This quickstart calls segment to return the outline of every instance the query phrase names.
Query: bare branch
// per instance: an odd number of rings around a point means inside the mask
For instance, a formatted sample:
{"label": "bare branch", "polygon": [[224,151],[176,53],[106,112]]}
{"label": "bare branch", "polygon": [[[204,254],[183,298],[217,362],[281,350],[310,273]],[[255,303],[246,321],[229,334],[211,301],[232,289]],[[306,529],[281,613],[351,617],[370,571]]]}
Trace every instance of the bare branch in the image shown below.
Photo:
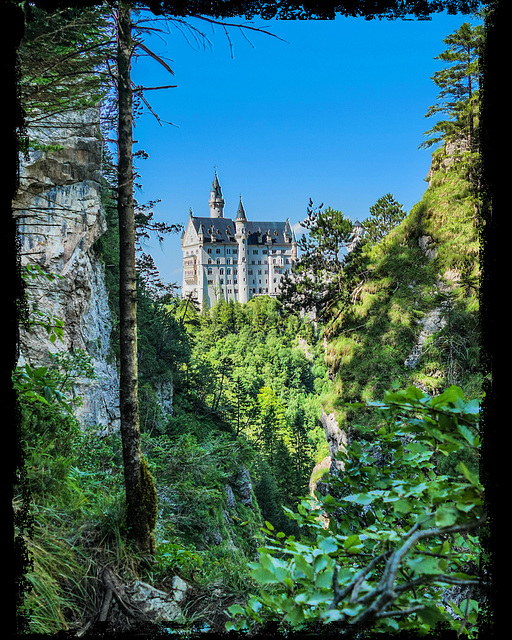
{"label": "bare branch", "polygon": [[177,88],[177,85],[164,85],[166,86],[149,87],[145,87],[141,86],[135,87],[134,85],[133,92],[136,93],[141,93],[145,91],[156,90],[172,88]]}
{"label": "bare branch", "polygon": [[[171,122],[162,120],[155,111],[154,111],[149,103],[143,95],[142,91],[138,91],[138,94],[148,109],[152,114],[160,125],[161,126],[163,126],[163,124],[168,124],[179,128],[178,126]],[[133,90],[138,89],[136,86]],[[134,84],[132,81],[132,86],[134,86]]]}
{"label": "bare branch", "polygon": [[166,62],[159,56],[152,51],[145,45],[140,41],[135,41],[134,49],[138,47],[147,53],[151,57],[161,64],[167,71],[173,75],[175,75],[174,72]]}
{"label": "bare branch", "polygon": [[206,21],[212,24],[222,25],[224,28],[229,27],[237,28],[241,30],[245,29],[266,34],[271,36],[283,42],[289,43],[287,41],[273,33],[267,30],[256,27],[250,25],[237,23],[229,23],[204,16],[202,16],[194,13],[192,17]]}

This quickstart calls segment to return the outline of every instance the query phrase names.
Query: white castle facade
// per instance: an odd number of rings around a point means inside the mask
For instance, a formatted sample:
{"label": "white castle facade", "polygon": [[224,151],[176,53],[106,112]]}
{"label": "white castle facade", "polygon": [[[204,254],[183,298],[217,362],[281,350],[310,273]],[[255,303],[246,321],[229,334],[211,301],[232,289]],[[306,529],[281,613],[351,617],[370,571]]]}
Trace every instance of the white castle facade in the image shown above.
{"label": "white castle facade", "polygon": [[224,217],[224,200],[216,171],[209,198],[210,217],[196,217],[191,210],[187,226],[182,236],[183,270],[182,298],[190,297],[196,301],[202,310],[204,304],[212,306],[221,300],[234,300],[243,303],[258,295],[276,296],[279,292],[280,282],[285,272],[290,271],[297,259],[297,244],[288,220],[284,222],[248,221],[241,198],[235,220]]}

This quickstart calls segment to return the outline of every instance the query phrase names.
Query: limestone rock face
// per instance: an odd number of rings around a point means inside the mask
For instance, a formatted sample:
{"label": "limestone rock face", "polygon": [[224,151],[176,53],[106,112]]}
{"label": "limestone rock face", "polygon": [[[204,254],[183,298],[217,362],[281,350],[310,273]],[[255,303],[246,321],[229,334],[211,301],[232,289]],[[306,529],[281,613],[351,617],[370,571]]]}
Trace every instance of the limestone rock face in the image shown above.
{"label": "limestone rock face", "polygon": [[322,406],[321,421],[326,437],[332,462],[336,469],[342,469],[342,462],[335,459],[338,452],[347,446],[347,435],[339,428],[335,413],[326,414]]}
{"label": "limestone rock face", "polygon": [[38,265],[45,271],[60,276],[51,282],[42,277],[29,282],[29,302],[46,314],[56,316],[65,322],[63,343],[58,340],[52,343],[43,327],[20,331],[20,365],[26,362],[36,366],[49,364],[48,352],[86,350],[92,358],[96,374],[96,380],[79,380],[75,393],[83,397],[84,402],[76,415],[82,423],[116,428],[119,420],[118,396],[119,384],[115,366],[109,359],[111,321],[104,278],[104,266],[95,251],[94,243],[107,230],[100,199],[102,143],[99,127],[99,113],[95,108],[81,113],[54,117],[44,122],[44,128],[28,132],[30,137],[43,144],[62,145],[62,150],[31,151],[27,159],[21,159],[20,186],[14,205],[20,239],[22,264]]}
{"label": "limestone rock face", "polygon": [[424,344],[428,337],[437,331],[441,330],[446,324],[446,320],[441,316],[442,310],[439,308],[435,308],[418,321],[421,327],[421,331],[418,337],[417,342],[404,362],[405,366],[412,369],[418,364],[422,354]]}
{"label": "limestone rock face", "polygon": [[245,506],[252,507],[252,483],[249,471],[245,467],[241,467],[238,473],[236,481],[238,495],[239,495],[241,503]]}

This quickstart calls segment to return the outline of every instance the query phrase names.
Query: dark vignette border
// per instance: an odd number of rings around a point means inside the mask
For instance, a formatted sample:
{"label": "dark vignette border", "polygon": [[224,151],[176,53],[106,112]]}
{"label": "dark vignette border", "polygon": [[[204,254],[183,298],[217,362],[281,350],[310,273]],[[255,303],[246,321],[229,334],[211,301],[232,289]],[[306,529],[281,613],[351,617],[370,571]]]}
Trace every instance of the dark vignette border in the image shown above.
{"label": "dark vignette border", "polygon": [[[510,154],[509,131],[510,102],[506,92],[510,55],[505,34],[505,0],[360,0],[288,2],[284,0],[176,0],[132,0],[134,6],[146,6],[158,14],[164,12],[184,16],[198,13],[215,17],[235,16],[290,19],[332,19],[337,15],[354,16],[366,19],[400,19],[407,16],[427,20],[431,14],[446,11],[452,14],[470,14],[481,5],[492,5],[493,12],[486,25],[487,42],[483,57],[483,102],[481,110],[481,136],[484,222],[481,238],[481,247],[483,271],[481,284],[482,336],[485,355],[484,370],[492,373],[492,383],[487,385],[484,407],[484,439],[483,474],[490,525],[485,547],[489,555],[488,576],[491,585],[486,617],[482,626],[482,638],[500,637],[501,622],[506,622],[508,611],[499,598],[508,591],[506,584],[507,498],[505,481],[509,451],[506,439],[510,430],[507,414],[507,390],[503,372],[507,360],[508,334],[506,292],[501,282],[507,273],[507,249],[510,253],[505,198],[510,179],[508,168]],[[14,516],[12,512],[13,485],[22,460],[17,435],[17,404],[11,381],[11,373],[16,365],[18,344],[18,324],[22,317],[23,284],[20,275],[19,246],[13,216],[8,214],[2,225],[3,239],[0,254],[0,274],[5,287],[0,388],[2,393],[5,421],[3,479],[3,531],[8,535],[7,558],[7,582],[3,595],[2,631],[14,636],[26,631],[15,612],[23,591],[23,571],[28,561],[21,541],[14,538]],[[23,34],[23,10],[15,0],[3,0],[1,13],[3,30],[1,63],[3,86],[3,153],[8,175],[0,192],[3,201],[2,212],[10,212],[18,181],[18,140],[24,133],[23,116],[17,93],[16,51]],[[35,0],[34,5],[53,11],[62,6],[99,4],[96,0]]]}

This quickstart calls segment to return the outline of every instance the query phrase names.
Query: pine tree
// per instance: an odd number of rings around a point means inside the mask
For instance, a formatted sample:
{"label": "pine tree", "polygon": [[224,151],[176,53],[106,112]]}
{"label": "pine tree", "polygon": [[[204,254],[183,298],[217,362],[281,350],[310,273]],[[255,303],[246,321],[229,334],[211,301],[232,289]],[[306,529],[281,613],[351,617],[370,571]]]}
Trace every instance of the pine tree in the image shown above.
{"label": "pine tree", "polygon": [[383,239],[386,235],[404,219],[406,215],[402,205],[393,197],[390,192],[377,200],[377,202],[369,209],[370,215],[362,224],[364,232],[364,239],[372,243],[376,243]]}
{"label": "pine tree", "polygon": [[474,142],[474,135],[478,106],[479,84],[479,56],[484,37],[484,29],[482,25],[473,26],[465,21],[457,31],[446,37],[443,41],[449,47],[435,58],[449,64],[433,74],[432,79],[439,88],[440,92],[437,97],[437,103],[429,108],[425,117],[431,117],[440,114],[445,114],[448,118],[439,121],[423,135],[430,136],[419,147],[427,148],[437,144],[449,138],[453,139],[463,137],[469,139],[470,149]]}
{"label": "pine tree", "polygon": [[332,306],[339,300],[342,289],[344,256],[343,251],[351,239],[353,226],[351,221],[340,211],[329,208],[322,210],[323,204],[316,208],[310,200],[307,211],[307,216],[301,225],[307,231],[297,243],[301,256],[291,275],[285,273],[282,279],[279,299],[286,309],[313,312],[316,316],[327,317]]}

